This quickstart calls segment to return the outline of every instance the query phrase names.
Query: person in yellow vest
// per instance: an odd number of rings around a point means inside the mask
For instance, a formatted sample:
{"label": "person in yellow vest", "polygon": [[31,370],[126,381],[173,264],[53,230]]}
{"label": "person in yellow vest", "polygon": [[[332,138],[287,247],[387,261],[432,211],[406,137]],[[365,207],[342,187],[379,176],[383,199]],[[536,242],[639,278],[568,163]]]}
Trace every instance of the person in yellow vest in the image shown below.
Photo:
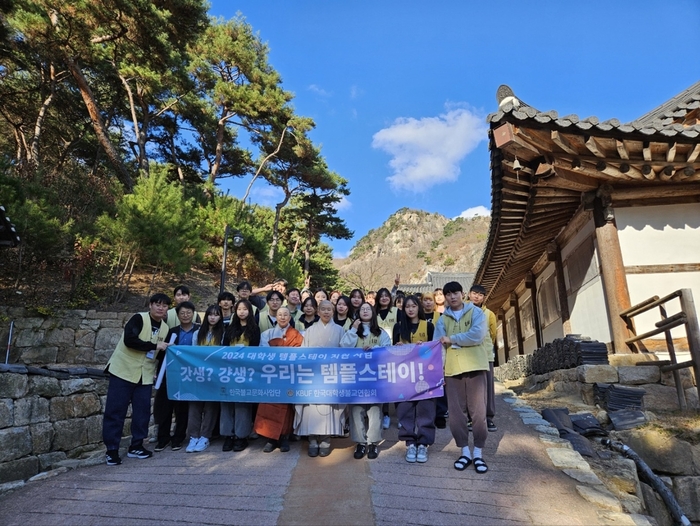
{"label": "person in yellow vest", "polygon": [[[460,283],[452,281],[443,286],[443,292],[447,306],[435,328],[434,339],[442,343],[444,350],[444,362],[445,384],[450,412],[449,425],[456,444],[461,450],[461,455],[454,463],[454,468],[462,472],[473,463],[477,473],[484,474],[489,470],[483,458],[483,449],[488,434],[486,420],[486,405],[487,373],[489,366],[490,341],[486,317],[483,311],[471,303],[464,303],[462,297],[463,289]],[[470,452],[468,419],[467,412],[471,415],[474,440],[474,450]]]}
{"label": "person in yellow vest", "polygon": [[290,288],[287,294],[287,305],[286,305],[290,312],[292,318],[293,324],[296,328],[296,323],[303,314],[301,306],[301,291],[297,288]]}
{"label": "person in yellow vest", "polygon": [[[180,325],[179,317],[175,309],[182,303],[191,301],[190,289],[185,285],[179,285],[173,290],[174,306],[168,310],[166,321],[170,329],[172,329]],[[201,315],[195,311],[193,321],[192,323],[201,324]]]}
{"label": "person in yellow vest", "polygon": [[[368,459],[376,459],[379,453],[378,444],[382,438],[382,403],[377,404],[355,404],[350,406],[350,421],[351,439],[357,443],[354,455],[354,459],[362,459],[366,454]],[[340,342],[340,347],[354,347],[369,350],[379,347],[386,347],[391,345],[391,340],[388,334],[378,326],[376,311],[369,303],[365,302],[360,306],[358,318],[343,336]]]}
{"label": "person in yellow vest", "polygon": [[136,314],[127,322],[122,336],[107,364],[105,371],[110,374],[103,424],[103,440],[107,449],[106,456],[106,465],[113,466],[121,464],[119,449],[124,424],[128,408],[131,403],[132,411],[131,432],[132,437],[127,456],[131,458],[147,459],[153,454],[143,446],[143,441],[148,435],[148,426],[151,410],[151,395],[156,369],[156,359],[159,352],[166,350],[169,344],[165,341],[169,330],[165,320],[171,300],[166,294],[156,293],[149,299],[149,311]]}
{"label": "person in yellow vest", "polygon": [[[407,448],[405,460],[410,463],[425,463],[428,459],[428,447],[435,442],[435,432],[436,398],[422,400],[399,402],[396,407],[396,411],[399,424],[398,440],[405,441]],[[427,342],[432,340],[434,332],[434,326],[426,321],[420,301],[416,295],[409,295],[404,299],[402,320],[394,326],[393,335],[393,344],[398,345]]]}
{"label": "person in yellow vest", "polygon": [[494,312],[484,306],[483,305],[486,294],[486,290],[481,284],[473,284],[470,289],[468,296],[468,300],[483,310],[486,315],[488,324],[488,330],[492,345],[492,348],[489,361],[489,370],[487,373],[487,410],[486,414],[487,420],[487,427],[489,432],[496,432],[498,429],[493,420],[495,416],[495,396],[494,373],[495,345],[497,334],[497,318]]}

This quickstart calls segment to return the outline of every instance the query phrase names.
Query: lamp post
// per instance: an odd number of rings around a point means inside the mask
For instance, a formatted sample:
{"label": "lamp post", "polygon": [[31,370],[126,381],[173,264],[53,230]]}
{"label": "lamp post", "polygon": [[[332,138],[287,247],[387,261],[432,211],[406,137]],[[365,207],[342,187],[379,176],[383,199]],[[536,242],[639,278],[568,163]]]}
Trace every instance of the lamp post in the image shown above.
{"label": "lamp post", "polygon": [[[220,294],[224,292],[226,277],[226,269],[228,245],[228,240],[231,235],[231,230],[229,225],[226,225],[223,246],[223,257],[221,270],[220,289]],[[243,245],[244,241],[244,238],[240,232],[236,230],[233,234],[232,240],[233,246],[237,248]]]}

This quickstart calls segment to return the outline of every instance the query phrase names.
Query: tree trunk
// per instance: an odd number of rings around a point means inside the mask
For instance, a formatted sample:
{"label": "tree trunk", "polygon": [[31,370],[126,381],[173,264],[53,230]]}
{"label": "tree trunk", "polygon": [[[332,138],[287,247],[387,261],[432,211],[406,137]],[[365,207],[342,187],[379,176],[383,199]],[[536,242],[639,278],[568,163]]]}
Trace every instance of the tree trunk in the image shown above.
{"label": "tree trunk", "polygon": [[110,140],[96,101],[87,81],[84,76],[80,68],[73,58],[68,58],[67,64],[70,71],[77,84],[89,115],[95,132],[99,142],[106,154],[109,160],[117,172],[117,176],[128,192],[133,190],[134,183],[123,162],[119,154]]}
{"label": "tree trunk", "polygon": [[273,226],[273,235],[268,256],[268,260],[271,265],[273,264],[276,254],[279,241],[279,225],[281,214],[282,209],[288,203],[291,194],[285,191],[285,199],[281,202],[276,205],[275,210],[275,218]]}

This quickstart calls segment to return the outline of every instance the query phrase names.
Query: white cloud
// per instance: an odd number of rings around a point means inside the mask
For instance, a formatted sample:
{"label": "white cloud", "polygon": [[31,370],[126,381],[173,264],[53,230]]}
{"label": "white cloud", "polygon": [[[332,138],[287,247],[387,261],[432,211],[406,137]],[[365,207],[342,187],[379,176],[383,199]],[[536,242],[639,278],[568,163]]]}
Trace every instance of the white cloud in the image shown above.
{"label": "white cloud", "polygon": [[349,257],[352,250],[345,251],[343,252],[335,250],[334,250],[333,254],[333,258],[336,259],[345,259]]}
{"label": "white cloud", "polygon": [[487,217],[491,215],[490,209],[480,205],[475,207],[469,208],[463,211],[458,217],[469,219],[479,216]]}
{"label": "white cloud", "polygon": [[332,92],[329,92],[325,90],[319,86],[314,84],[310,84],[312,85],[309,85],[308,90],[313,92],[323,97],[328,97],[332,96]]}
{"label": "white cloud", "polygon": [[251,196],[252,201],[263,206],[273,207],[284,199],[284,193],[281,189],[270,186],[259,186],[252,189]]}
{"label": "white cloud", "polygon": [[343,211],[348,210],[352,207],[352,203],[344,196],[340,197],[340,201],[335,204],[334,207],[336,211]]}
{"label": "white cloud", "polygon": [[390,154],[392,158],[389,164],[394,174],[387,178],[393,190],[407,190],[416,193],[424,191],[437,184],[456,181],[460,173],[459,163],[487,137],[487,127],[483,118],[470,109],[453,105],[447,108],[447,112],[435,117],[428,117],[420,119],[410,118],[398,118],[390,127],[382,129],[373,136],[372,146]]}
{"label": "white cloud", "polygon": [[355,99],[364,94],[365,92],[356,85],[352,85],[350,88],[350,97],[351,99]]}

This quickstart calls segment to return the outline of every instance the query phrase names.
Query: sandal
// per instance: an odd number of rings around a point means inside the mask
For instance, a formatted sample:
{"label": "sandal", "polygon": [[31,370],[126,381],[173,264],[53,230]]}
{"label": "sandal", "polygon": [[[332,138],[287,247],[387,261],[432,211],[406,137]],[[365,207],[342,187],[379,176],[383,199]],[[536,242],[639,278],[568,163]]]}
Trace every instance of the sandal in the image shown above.
{"label": "sandal", "polygon": [[477,457],[473,459],[474,465],[475,465],[475,469],[478,474],[483,474],[487,472],[488,471],[488,467],[482,458]]}
{"label": "sandal", "polygon": [[454,468],[459,471],[463,471],[472,464],[472,460],[469,458],[465,456],[460,456],[459,459],[454,462]]}

